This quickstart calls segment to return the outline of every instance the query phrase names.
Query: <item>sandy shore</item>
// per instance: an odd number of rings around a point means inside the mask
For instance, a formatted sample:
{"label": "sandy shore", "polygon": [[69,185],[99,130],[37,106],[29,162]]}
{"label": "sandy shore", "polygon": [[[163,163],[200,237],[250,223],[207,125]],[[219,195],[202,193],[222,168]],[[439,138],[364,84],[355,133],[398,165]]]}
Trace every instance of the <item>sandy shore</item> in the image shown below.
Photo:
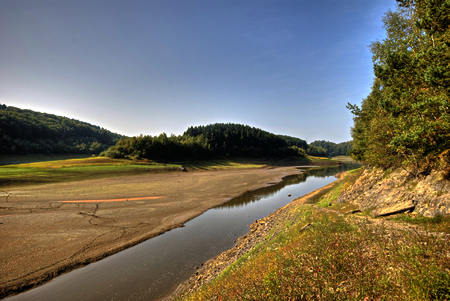
{"label": "sandy shore", "polygon": [[300,173],[300,169],[293,167],[275,167],[277,168],[184,172],[170,172],[76,182],[24,187],[0,192],[0,273],[0,298],[19,292],[50,280],[60,274],[98,260],[176,227],[210,209],[246,192],[278,182],[287,175]]}

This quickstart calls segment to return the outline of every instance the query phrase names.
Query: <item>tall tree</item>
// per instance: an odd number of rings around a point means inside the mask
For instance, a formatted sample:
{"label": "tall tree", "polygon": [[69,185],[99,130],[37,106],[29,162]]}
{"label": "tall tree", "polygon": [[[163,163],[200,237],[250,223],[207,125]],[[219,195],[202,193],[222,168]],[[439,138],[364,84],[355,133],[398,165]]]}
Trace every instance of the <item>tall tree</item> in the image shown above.
{"label": "tall tree", "polygon": [[354,105],[347,105],[355,116],[352,132],[354,143],[353,155],[364,162],[385,167],[392,166],[402,166],[414,175],[429,173],[434,168],[444,168],[449,164],[448,153],[450,145],[450,118],[449,114],[450,86],[450,0],[403,0],[398,2],[398,6],[395,12],[388,11],[383,19],[387,39],[371,43],[376,79],[370,95],[363,101],[361,109]]}

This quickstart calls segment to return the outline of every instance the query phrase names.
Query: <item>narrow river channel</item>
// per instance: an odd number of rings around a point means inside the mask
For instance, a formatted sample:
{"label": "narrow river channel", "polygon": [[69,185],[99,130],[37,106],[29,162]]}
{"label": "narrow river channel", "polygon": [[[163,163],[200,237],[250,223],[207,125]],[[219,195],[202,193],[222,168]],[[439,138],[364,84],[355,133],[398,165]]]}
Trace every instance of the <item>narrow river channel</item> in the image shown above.
{"label": "narrow river channel", "polygon": [[201,264],[234,246],[236,240],[247,233],[249,229],[248,225],[287,204],[295,198],[328,184],[335,180],[334,174],[359,167],[358,164],[347,163],[336,167],[308,171],[303,174],[285,177],[280,183],[248,193],[241,197],[236,198],[223,205],[209,210],[200,216],[186,223],[184,227],[175,229],[97,262],[60,276],[48,283],[20,294],[4,299],[9,301],[26,300],[147,300],[158,300],[168,295],[174,291],[179,283],[187,280]]}

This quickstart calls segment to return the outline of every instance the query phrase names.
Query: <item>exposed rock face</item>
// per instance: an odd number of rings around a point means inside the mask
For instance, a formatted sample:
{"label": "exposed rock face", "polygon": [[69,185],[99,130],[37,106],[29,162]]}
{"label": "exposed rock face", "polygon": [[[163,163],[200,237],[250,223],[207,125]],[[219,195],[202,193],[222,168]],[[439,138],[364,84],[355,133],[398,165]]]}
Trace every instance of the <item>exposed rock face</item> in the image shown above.
{"label": "exposed rock face", "polygon": [[365,167],[364,171],[357,180],[343,191],[337,200],[338,203],[345,202],[351,202],[359,205],[361,210],[371,209],[374,216],[383,216],[408,211],[413,211],[428,217],[450,214],[450,181],[444,178],[442,173],[434,171],[430,175],[423,179],[416,179],[409,176],[408,172],[403,170],[385,171],[381,169],[372,167]]}

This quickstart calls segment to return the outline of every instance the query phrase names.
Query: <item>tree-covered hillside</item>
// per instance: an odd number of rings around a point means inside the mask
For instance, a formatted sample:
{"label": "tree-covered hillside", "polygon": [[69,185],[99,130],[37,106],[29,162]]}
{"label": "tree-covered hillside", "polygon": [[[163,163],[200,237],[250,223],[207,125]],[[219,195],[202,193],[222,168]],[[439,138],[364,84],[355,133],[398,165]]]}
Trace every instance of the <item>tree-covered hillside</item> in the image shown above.
{"label": "tree-covered hillside", "polygon": [[305,153],[303,149],[295,145],[290,146],[284,138],[257,128],[244,125],[228,123],[217,123],[212,125],[202,126],[190,127],[180,136],[171,135],[167,136],[164,132],[158,136],[142,136],[122,139],[114,146],[102,154],[111,157],[124,157],[128,156],[156,160],[175,160],[212,158],[220,156],[245,157],[259,158],[263,157],[278,158],[280,159],[294,156],[299,157],[304,157]]}
{"label": "tree-covered hillside", "polygon": [[[319,141],[315,141],[310,144],[310,148],[308,150],[308,154],[315,155],[319,155],[314,153],[321,151],[320,155],[329,157],[342,156],[347,156],[352,149],[352,142],[350,141],[339,143],[337,144],[333,142],[322,140],[317,140]],[[321,152],[325,151],[325,153],[324,154]]]}
{"label": "tree-covered hillside", "polygon": [[52,114],[42,113],[30,110],[26,110],[0,104],[0,154],[30,154],[41,153],[45,154],[82,153],[88,153],[97,154],[115,143],[124,136],[109,131],[94,125],[65,117],[57,116]]}
{"label": "tree-covered hillside", "polygon": [[381,41],[373,42],[371,46],[373,57],[375,76],[372,91],[367,98],[363,100],[361,107],[349,104],[348,107],[355,116],[352,132],[354,144],[352,154],[356,159],[369,164],[384,167],[403,167],[414,175],[427,174],[434,169],[445,169],[450,172],[450,0],[403,0],[398,2],[398,10],[387,12],[383,20],[387,38]]}
{"label": "tree-covered hillside", "polygon": [[278,135],[278,137],[282,138],[287,142],[289,146],[296,146],[306,151],[308,149],[308,145],[306,141],[299,138],[283,135]]}

